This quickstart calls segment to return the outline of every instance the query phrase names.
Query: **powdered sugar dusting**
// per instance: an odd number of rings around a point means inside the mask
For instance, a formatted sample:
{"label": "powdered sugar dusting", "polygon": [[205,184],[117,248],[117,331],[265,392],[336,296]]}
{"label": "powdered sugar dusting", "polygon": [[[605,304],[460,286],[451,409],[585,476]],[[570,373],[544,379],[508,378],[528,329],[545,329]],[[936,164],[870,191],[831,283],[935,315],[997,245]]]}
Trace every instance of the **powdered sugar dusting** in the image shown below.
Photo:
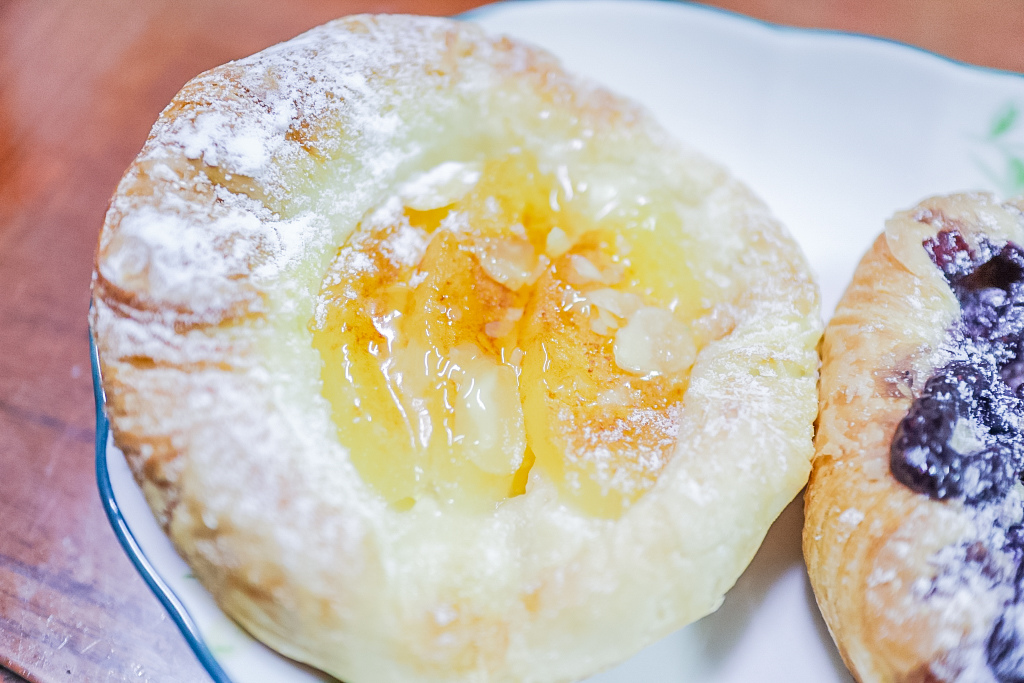
{"label": "powdered sugar dusting", "polygon": [[[266,134],[267,130],[256,126],[243,125],[236,120],[216,113],[209,112],[197,115],[193,120],[179,129],[177,137],[187,158],[201,160],[209,166],[222,167],[226,172],[253,177],[258,177],[270,161],[277,146],[282,142],[280,138]],[[276,132],[271,125],[268,130]]]}
{"label": "powdered sugar dusting", "polygon": [[[973,249],[958,231],[944,230],[924,242],[925,249],[945,277],[960,303],[960,316],[948,334],[939,357],[944,360],[925,384],[893,437],[890,468],[897,479],[914,490],[940,500],[955,499],[962,504],[962,514],[971,522],[970,532],[957,543],[940,549],[931,559],[937,573],[931,580],[921,579],[914,586],[915,597],[940,610],[945,628],[936,629],[943,648],[953,652],[943,665],[956,680],[1018,680],[1024,661],[1024,635],[1013,618],[1021,595],[1020,570],[1024,555],[1021,521],[1024,504],[1020,480],[1024,467],[1024,407],[1016,383],[1024,326],[1020,303],[1024,297],[1024,253],[1012,242],[997,248],[982,236]],[[967,638],[962,641],[961,625],[970,622]],[[933,219],[932,215],[919,214],[918,220]]]}
{"label": "powdered sugar dusting", "polygon": [[576,424],[577,418],[567,409],[562,409],[558,417],[567,433],[577,435],[571,439],[565,454],[566,461],[578,469],[592,473],[604,492],[617,491],[627,498],[648,486],[650,480],[656,478],[668,462],[676,445],[682,411],[681,406],[674,405],[664,410],[641,408],[631,409],[625,416],[614,419],[611,423],[593,424],[586,423]]}
{"label": "powdered sugar dusting", "polygon": [[184,302],[190,300],[198,290],[214,301],[230,295],[232,277],[248,272],[250,264],[256,259],[266,235],[263,224],[251,213],[229,209],[203,223],[153,207],[145,207],[125,217],[120,224],[120,231],[106,246],[106,258],[100,267],[101,274],[111,283],[128,290],[143,289],[162,300],[170,302]]}
{"label": "powdered sugar dusting", "polygon": [[844,525],[854,527],[860,524],[863,520],[865,516],[863,512],[855,508],[847,508],[839,517],[839,522]]}
{"label": "powdered sugar dusting", "polygon": [[[167,527],[186,557],[204,569],[222,604],[255,633],[292,605],[279,647],[343,678],[410,680],[437,666],[439,635],[455,661],[497,667],[466,670],[466,677],[524,679],[535,666],[574,681],[713,609],[777,513],[806,481],[815,385],[816,293],[797,247],[749,194],[715,166],[676,146],[640,109],[563,73],[548,55],[457,22],[404,17],[348,18],[196,78],[172,103],[117,192],[101,240],[93,323],[102,364],[111,371],[111,422],[128,437],[137,476],[151,484],[164,456],[186,464],[167,490]],[[654,197],[702,257],[696,276],[710,299],[735,303],[736,323],[728,339],[708,342],[680,413],[632,412],[614,426],[651,435],[640,456],[644,474],[661,469],[656,488],[615,520],[595,519],[571,509],[539,467],[531,472],[527,491],[478,516],[447,514],[428,499],[407,510],[392,509],[360,479],[323,394],[323,361],[311,344],[311,322],[323,319],[315,297],[339,249],[375,206],[397,227],[376,262],[352,255],[353,269],[411,263],[421,258],[424,238],[403,220],[402,196],[422,208],[447,201],[475,183],[472,165],[515,146],[534,156],[543,173],[558,173],[588,219],[626,222]],[[594,429],[588,435],[608,486],[626,489],[636,483],[612,463],[618,454]],[[368,634],[403,633],[353,648],[348,623]],[[617,637],[609,642],[607,624],[578,619],[581,611],[615,616]],[[481,633],[509,634],[492,641],[508,648],[478,658]],[[580,657],[550,649],[568,632],[578,639]],[[470,231],[469,217],[462,213],[440,228]],[[696,487],[706,505],[696,511],[685,491]]]}

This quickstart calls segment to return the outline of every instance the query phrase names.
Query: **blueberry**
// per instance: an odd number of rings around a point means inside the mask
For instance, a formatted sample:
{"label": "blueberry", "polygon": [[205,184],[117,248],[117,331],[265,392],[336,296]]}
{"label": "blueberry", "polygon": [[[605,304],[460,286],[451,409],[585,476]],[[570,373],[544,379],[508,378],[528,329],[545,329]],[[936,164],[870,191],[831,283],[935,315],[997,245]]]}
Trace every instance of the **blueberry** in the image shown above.
{"label": "blueberry", "polygon": [[1006,411],[1018,408],[1019,403],[991,370],[962,363],[953,363],[940,370],[926,384],[922,392],[898,426],[890,447],[890,468],[896,479],[913,490],[936,499],[959,498],[970,504],[977,504],[1004,495],[1013,483],[1024,459],[1015,418]]}
{"label": "blueberry", "polygon": [[994,288],[1002,290],[1009,295],[1013,284],[1020,282],[1024,273],[1024,253],[1014,244],[1008,242],[1000,251],[984,262],[962,273],[958,272],[951,277],[955,290],[971,291]]}
{"label": "blueberry", "polygon": [[961,305],[964,334],[971,339],[997,340],[1004,345],[1013,345],[1024,328],[1024,252],[1013,243],[1008,243],[988,260],[973,267],[952,272],[943,270]]}
{"label": "blueberry", "polygon": [[967,290],[958,296],[961,306],[961,318],[965,335],[972,339],[988,339],[999,334],[1008,304],[1008,293],[1001,289],[993,287],[973,290]]}
{"label": "blueberry", "polygon": [[944,230],[939,232],[935,237],[924,242],[924,246],[933,261],[948,277],[960,271],[973,260],[973,255],[967,243],[957,231]]}
{"label": "blueberry", "polygon": [[999,683],[1024,683],[1024,603],[1024,541],[1024,524],[1015,524],[1006,528],[1003,550],[1012,556],[1016,569],[1013,581],[1016,596],[1005,605],[1002,615],[997,619],[986,645],[986,658],[990,669]]}
{"label": "blueberry", "polygon": [[[895,477],[910,488],[938,499],[957,498],[968,504],[977,504],[1003,496],[1024,471],[1024,434],[1021,429],[1024,412],[1024,250],[1011,242],[998,249],[981,239],[976,253],[956,231],[944,231],[922,244],[944,276],[960,303],[961,317],[956,332],[962,336],[969,361],[952,363],[935,372],[898,426],[890,450],[891,469]],[[986,644],[986,660],[998,683],[1024,683],[1024,524],[1013,524],[1006,529],[1002,551],[1009,553],[1017,567],[1013,578],[1001,578],[995,570],[988,571],[988,550],[969,548],[965,560],[979,565],[982,574],[994,581],[1012,581],[1015,595],[995,624]]]}
{"label": "blueberry", "polygon": [[1009,242],[998,251],[982,239],[978,251],[986,258],[978,259],[957,231],[943,231],[923,244],[934,262],[941,269],[961,304],[960,330],[968,360],[951,363],[935,372],[898,426],[890,447],[890,468],[895,477],[911,489],[938,499],[957,498],[969,504],[978,504],[1004,495],[1024,469],[1024,435],[1021,430],[1024,384],[1024,250]]}
{"label": "blueberry", "polygon": [[1022,632],[1024,625],[1024,608],[1019,604],[1011,604],[997,622],[987,642],[986,656],[989,667],[999,683],[1024,683],[1024,638]]}
{"label": "blueberry", "polygon": [[1009,388],[1013,392],[1020,398],[1022,394],[1024,385],[1024,345],[1023,340],[1018,340],[1011,345],[1007,345],[1007,350],[1008,360],[1000,367],[1000,374],[1003,381]]}
{"label": "blueberry", "polygon": [[898,426],[890,447],[890,469],[896,478],[911,489],[938,499],[958,497],[963,493],[961,485],[964,454],[957,452],[950,444],[956,424],[967,414],[955,393],[945,392],[935,396],[926,395],[915,401],[907,415]]}

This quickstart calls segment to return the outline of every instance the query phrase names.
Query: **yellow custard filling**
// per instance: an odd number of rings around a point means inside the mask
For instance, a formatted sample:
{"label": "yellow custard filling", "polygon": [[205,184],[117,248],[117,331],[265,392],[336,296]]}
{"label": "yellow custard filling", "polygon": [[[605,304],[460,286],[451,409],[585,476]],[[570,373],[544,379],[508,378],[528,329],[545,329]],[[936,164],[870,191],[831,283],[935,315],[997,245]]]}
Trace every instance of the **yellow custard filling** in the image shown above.
{"label": "yellow custard filling", "polygon": [[331,405],[340,440],[363,479],[398,510],[408,509],[427,497],[450,509],[479,513],[526,491],[531,468],[540,467],[565,501],[591,516],[615,517],[652,487],[673,453],[690,368],[707,335],[694,322],[703,312],[699,288],[687,267],[684,248],[673,231],[655,229],[656,219],[637,226],[589,219],[574,209],[575,188],[563,171],[543,174],[530,156],[517,152],[481,165],[444,163],[366,217],[338,252],[323,281],[311,327],[314,346],[322,356],[323,393]]}

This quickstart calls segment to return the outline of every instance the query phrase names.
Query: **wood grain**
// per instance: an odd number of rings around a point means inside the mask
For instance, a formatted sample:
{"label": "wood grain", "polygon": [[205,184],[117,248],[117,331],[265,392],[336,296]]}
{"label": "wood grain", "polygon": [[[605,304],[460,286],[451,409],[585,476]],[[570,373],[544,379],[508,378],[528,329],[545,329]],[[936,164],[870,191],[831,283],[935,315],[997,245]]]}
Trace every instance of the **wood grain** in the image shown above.
{"label": "wood grain", "polygon": [[[34,681],[203,681],[206,676],[172,623],[126,559],[106,521],[96,491],[93,458],[93,414],[86,319],[94,243],[108,199],[123,169],[140,147],[155,116],[187,79],[208,67],[248,54],[335,16],[361,11],[414,11],[447,15],[475,5],[471,0],[363,2],[354,1],[190,0],[0,0],[0,666],[0,681],[16,680],[14,672]],[[1016,0],[957,2],[950,0],[725,0],[721,6],[772,21],[872,33],[911,42],[964,61],[1024,71],[1024,4]]]}
{"label": "wood grain", "polygon": [[[44,1],[0,4],[0,293],[0,529],[0,664],[35,681],[164,680],[201,681],[207,677],[165,613],[123,554],[102,512],[96,490],[93,460],[93,417],[86,317],[94,245],[110,193],[161,109],[188,78],[212,66],[255,51],[336,16],[356,12],[423,8],[426,3],[134,1]],[[472,2],[431,3],[429,9],[444,13],[462,11]]]}
{"label": "wood grain", "polygon": [[719,0],[707,4],[779,24],[810,28],[821,28],[879,36],[910,44],[962,62],[1024,73],[1024,3],[1013,0]]}

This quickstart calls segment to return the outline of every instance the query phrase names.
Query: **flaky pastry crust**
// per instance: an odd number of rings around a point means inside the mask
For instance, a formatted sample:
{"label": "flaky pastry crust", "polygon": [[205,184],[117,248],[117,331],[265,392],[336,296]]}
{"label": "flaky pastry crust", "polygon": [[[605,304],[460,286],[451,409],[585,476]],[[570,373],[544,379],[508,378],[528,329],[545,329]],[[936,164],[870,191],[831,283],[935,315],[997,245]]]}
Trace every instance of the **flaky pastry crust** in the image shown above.
{"label": "flaky pastry crust", "polygon": [[[756,198],[722,169],[674,142],[637,106],[570,76],[544,51],[486,35],[468,23],[409,17],[352,17],[333,22],[254,56],[207,72],[187,84],[161,116],[147,143],[118,186],[99,239],[91,320],[113,432],[162,527],[227,614],[274,649],[350,681],[569,681],[601,669],[712,610],[749,561],[773,519],[804,484],[809,468],[817,366],[818,294],[799,249]],[[691,375],[674,456],[655,486],[617,520],[592,519],[564,505],[539,472],[526,490],[481,518],[390,508],[361,480],[342,447],[321,389],[319,356],[309,341],[314,299],[332,256],[367,211],[386,200],[402,182],[447,160],[475,160],[511,146],[529,150],[547,172],[562,169],[589,188],[575,207],[596,221],[610,212],[623,216],[652,200],[670,206],[693,253],[692,271],[732,331],[701,349]]]}
{"label": "flaky pastry crust", "polygon": [[931,198],[891,219],[859,266],[823,337],[819,412],[813,470],[805,495],[804,554],[819,606],[847,665],[860,681],[996,681],[986,662],[986,647],[995,623],[1012,595],[1012,577],[1016,568],[999,548],[1002,538],[993,538],[992,528],[1006,528],[1020,518],[1020,495],[1014,490],[999,504],[976,509],[955,498],[937,500],[912,490],[894,478],[890,466],[890,445],[897,427],[929,378],[959,352],[949,340],[961,314],[959,301],[924,246],[941,232],[956,231],[975,249],[983,240],[995,245],[1022,241],[1024,226],[1020,203],[1001,203],[986,193]]}

